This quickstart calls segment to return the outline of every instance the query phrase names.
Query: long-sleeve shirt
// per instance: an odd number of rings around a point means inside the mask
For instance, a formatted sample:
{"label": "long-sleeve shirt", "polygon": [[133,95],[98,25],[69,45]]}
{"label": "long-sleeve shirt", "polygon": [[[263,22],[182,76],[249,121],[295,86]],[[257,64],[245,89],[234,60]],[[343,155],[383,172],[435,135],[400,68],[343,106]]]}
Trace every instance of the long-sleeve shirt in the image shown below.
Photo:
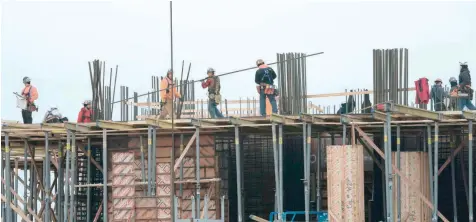
{"label": "long-sleeve shirt", "polygon": [[86,107],[82,107],[78,115],[77,123],[87,123],[91,122],[93,114],[92,109],[87,109]]}
{"label": "long-sleeve shirt", "polygon": [[34,103],[34,101],[38,99],[38,92],[37,88],[31,85],[27,86],[22,90],[22,95],[26,97],[27,98],[29,103]]}
{"label": "long-sleeve shirt", "polygon": [[207,80],[202,82],[202,88],[208,88],[209,93],[218,94],[219,94],[220,90],[220,83],[219,78],[214,76],[215,77],[211,77],[207,78]]}
{"label": "long-sleeve shirt", "polygon": [[256,71],[255,78],[255,83],[259,85],[259,84],[263,83],[266,84],[273,85],[274,81],[274,80],[277,76],[274,70],[266,65],[264,64],[262,65],[260,65],[258,70]]}
{"label": "long-sleeve shirt", "polygon": [[447,98],[447,94],[442,86],[434,85],[431,89],[430,95],[431,93],[431,99],[434,100],[434,103],[441,103],[446,96]]}
{"label": "long-sleeve shirt", "polygon": [[161,91],[160,92],[160,96],[162,100],[172,100],[173,98],[173,93],[175,94],[175,98],[181,98],[181,96],[176,87],[173,86],[173,81],[171,80],[167,77],[165,77],[161,82],[160,87]]}

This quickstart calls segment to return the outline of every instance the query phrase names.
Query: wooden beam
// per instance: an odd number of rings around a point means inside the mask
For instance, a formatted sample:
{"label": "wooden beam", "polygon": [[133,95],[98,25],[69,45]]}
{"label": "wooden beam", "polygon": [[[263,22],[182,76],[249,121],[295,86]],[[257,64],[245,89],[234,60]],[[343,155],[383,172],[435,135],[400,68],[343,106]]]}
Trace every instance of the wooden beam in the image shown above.
{"label": "wooden beam", "polygon": [[104,129],[122,130],[129,130],[134,128],[133,126],[127,123],[123,122],[108,121],[104,120],[100,120],[96,123],[97,127]]}
{"label": "wooden beam", "polygon": [[326,121],[321,118],[317,118],[317,116],[315,115],[305,114],[301,114],[300,117],[301,121],[311,123],[321,123]]}
{"label": "wooden beam", "polygon": [[[400,170],[392,163],[392,168],[394,172],[400,176],[401,180],[401,182],[407,184],[409,188],[413,189],[413,190],[417,191],[417,194],[422,201],[431,209],[432,209],[433,211],[434,207],[432,204],[427,198],[421,191],[419,188],[419,186],[411,182],[406,176],[402,174]],[[384,161],[385,161],[385,156],[382,150],[377,146],[375,144],[365,132],[357,126],[355,126],[355,128],[363,138],[366,142],[369,145],[379,154]],[[442,214],[438,210],[438,216],[445,222],[449,222],[449,220]]]}
{"label": "wooden beam", "polygon": [[260,217],[254,215],[250,215],[249,218],[254,221],[261,222],[269,222],[269,221]]}
{"label": "wooden beam", "polygon": [[69,130],[80,132],[89,132],[91,131],[90,127],[79,123],[75,123],[67,122],[68,123],[64,123],[65,128]]}
{"label": "wooden beam", "polygon": [[462,113],[464,117],[465,118],[469,120],[474,120],[472,121],[476,120],[476,112],[468,111],[462,111]]}
{"label": "wooden beam", "polygon": [[[17,207],[12,203],[10,202],[9,204],[13,211],[15,211],[24,221],[28,222],[32,222],[23,212],[23,210],[22,210]],[[5,196],[1,195],[1,200],[5,202],[6,203],[7,201]],[[39,219],[36,220],[42,222],[41,218],[40,217]]]}
{"label": "wooden beam", "polygon": [[287,116],[275,114],[273,113],[270,118],[271,122],[275,122],[278,123],[285,125],[300,122],[298,119],[290,118]]}
{"label": "wooden beam", "polygon": [[217,124],[210,121],[207,121],[203,119],[191,119],[191,124],[198,127],[215,126],[217,126]]}
{"label": "wooden beam", "polygon": [[[7,186],[11,188],[10,189],[13,195],[17,198],[20,203],[25,204],[25,200],[23,200],[21,196],[17,193],[16,192],[11,186]],[[41,221],[41,218],[36,214],[35,213],[31,208],[27,206],[27,210],[30,214],[34,216],[37,221]],[[2,182],[6,187],[6,183],[4,179],[2,177]],[[6,199],[3,201],[6,202]],[[23,213],[23,210],[22,211]]]}
{"label": "wooden beam", "polygon": [[[205,183],[216,182],[222,180],[219,178],[213,178],[209,179],[200,179],[199,182],[201,183]],[[194,179],[190,179],[188,180],[176,181],[173,183],[179,184],[192,183],[196,183],[196,180]]]}
{"label": "wooden beam", "polygon": [[378,111],[375,111],[372,113],[372,117],[377,120],[384,121],[386,121],[386,114],[382,112]]}
{"label": "wooden beam", "polygon": [[173,170],[173,171],[177,170],[186,154],[192,145],[195,140],[197,135],[196,134],[195,132],[192,137],[190,139],[187,145],[183,151],[180,156],[175,163]]}
{"label": "wooden beam", "polygon": [[445,117],[442,113],[440,113],[426,110],[417,108],[410,107],[402,105],[391,103],[393,104],[390,104],[391,111],[396,112],[402,113],[414,116],[420,117],[437,121],[440,121],[446,118]]}
{"label": "wooden beam", "polygon": [[243,126],[241,125],[246,125],[250,126],[256,124],[256,122],[252,120],[244,118],[236,117],[229,117],[230,122],[234,125]]}

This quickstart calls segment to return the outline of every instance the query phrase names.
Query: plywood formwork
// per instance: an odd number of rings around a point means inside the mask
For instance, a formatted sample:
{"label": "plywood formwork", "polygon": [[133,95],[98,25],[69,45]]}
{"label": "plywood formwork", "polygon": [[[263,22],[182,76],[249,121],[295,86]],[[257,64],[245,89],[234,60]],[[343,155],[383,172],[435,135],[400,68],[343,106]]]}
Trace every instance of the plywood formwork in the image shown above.
{"label": "plywood formwork", "polygon": [[327,170],[328,202],[328,211],[330,215],[330,222],[337,222],[346,221],[351,222],[363,222],[365,219],[364,211],[365,207],[364,194],[364,184],[363,147],[359,145],[354,146],[348,145],[346,146],[327,146],[326,150],[327,158]]}
{"label": "plywood formwork", "polygon": [[[402,221],[413,221],[424,222],[431,221],[431,210],[420,198],[416,189],[420,190],[429,200],[430,198],[430,183],[429,179],[430,177],[428,167],[429,166],[428,159],[428,153],[424,152],[400,152],[400,170],[403,176],[407,177],[411,183],[416,185],[419,187],[412,188],[408,183],[401,183],[400,194],[400,198],[397,198],[397,189],[398,183],[396,175],[393,180],[395,185],[393,190],[394,200],[394,209],[395,221],[397,218],[397,205],[399,200],[401,204],[401,217]],[[397,155],[393,151],[392,156],[396,164]]]}

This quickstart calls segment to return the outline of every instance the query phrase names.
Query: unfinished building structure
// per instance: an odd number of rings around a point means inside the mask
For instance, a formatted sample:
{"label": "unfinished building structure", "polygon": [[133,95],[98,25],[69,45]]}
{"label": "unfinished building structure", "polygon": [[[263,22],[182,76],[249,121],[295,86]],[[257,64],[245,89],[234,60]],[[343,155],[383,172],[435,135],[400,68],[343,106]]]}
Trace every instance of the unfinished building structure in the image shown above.
{"label": "unfinished building structure", "polygon": [[[236,111],[230,112],[222,119],[201,118],[199,108],[203,102],[186,101],[182,104],[192,107],[181,119],[161,120],[150,114],[133,111],[138,106],[156,106],[157,101],[121,103],[121,121],[113,121],[107,118],[90,123],[34,124],[28,125],[6,121],[2,122],[2,220],[7,221],[186,221],[242,221],[266,219],[275,220],[323,221],[327,216],[329,221],[473,221],[473,123],[476,119],[476,114],[468,111],[448,112],[435,112],[407,106],[403,98],[410,88],[393,90],[394,84],[388,88],[345,93],[347,105],[354,102],[352,96],[376,93],[380,95],[391,92],[404,92],[393,94],[394,101],[383,100],[371,106],[372,111],[366,106],[341,113],[312,114],[309,110],[310,102],[280,100],[280,107],[288,107],[289,112],[262,117],[256,115],[257,106],[246,100],[236,100]],[[288,99],[292,100],[304,90],[289,88]],[[128,110],[132,110],[134,120],[128,120]],[[315,98],[317,95],[307,95],[299,99]],[[294,84],[294,80],[282,84]]]}

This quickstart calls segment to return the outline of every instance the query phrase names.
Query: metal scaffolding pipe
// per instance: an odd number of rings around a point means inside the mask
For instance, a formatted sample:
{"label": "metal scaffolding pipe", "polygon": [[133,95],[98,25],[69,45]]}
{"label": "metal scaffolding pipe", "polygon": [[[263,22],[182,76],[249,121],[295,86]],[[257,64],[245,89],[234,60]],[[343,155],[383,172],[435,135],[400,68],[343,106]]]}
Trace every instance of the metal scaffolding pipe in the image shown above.
{"label": "metal scaffolding pipe", "polygon": [[391,150],[392,152],[391,133],[391,114],[392,113],[387,110],[386,115],[387,122],[386,120],[385,125],[386,131],[384,137],[385,149],[386,161],[385,159],[387,175],[386,176],[386,182],[387,186],[386,188],[387,206],[387,221],[390,222],[394,220],[393,211],[393,183],[392,179],[393,175],[392,168],[392,157]]}
{"label": "metal scaffolding pipe", "polygon": [[[76,180],[76,137],[75,132],[71,132],[71,181],[70,179],[71,185],[71,190],[70,205],[69,212],[71,220],[71,221],[75,221],[76,216],[75,214],[76,208],[75,204],[76,204],[75,198],[76,200],[76,188],[74,187]],[[103,169],[107,170],[107,167]]]}
{"label": "metal scaffolding pipe", "polygon": [[435,130],[434,135],[435,133],[434,142],[434,157],[433,170],[434,178],[433,185],[434,183],[433,193],[434,205],[432,219],[433,222],[437,222],[438,220],[438,170],[439,167],[438,162],[438,155],[439,135],[438,133],[439,129],[438,122],[435,122],[435,126],[434,127]]}
{"label": "metal scaffolding pipe", "polygon": [[318,134],[317,139],[318,143],[317,144],[316,163],[317,167],[316,174],[317,180],[316,185],[316,197],[317,195],[316,202],[316,209],[317,211],[321,211],[321,203],[322,199],[321,194],[321,145],[320,134]]}
{"label": "metal scaffolding pipe", "polygon": [[431,127],[429,124],[427,127],[427,141],[428,155],[429,169],[430,187],[430,196],[432,205],[434,205],[434,197],[433,193],[434,193],[433,174],[433,169],[432,150],[432,140]]}
{"label": "metal scaffolding pipe", "polygon": [[153,154],[152,151],[152,126],[148,126],[148,164],[148,177],[147,192],[150,197],[152,194],[152,183],[151,185],[152,180],[151,176],[152,176],[152,155]]}
{"label": "metal scaffolding pipe", "polygon": [[[141,162],[141,173],[142,181],[145,185],[146,180],[145,167],[145,163],[144,150],[143,141],[143,137],[144,136],[140,135],[140,146]],[[148,195],[147,194],[147,192],[144,188],[144,196]]]}
{"label": "metal scaffolding pipe", "polygon": [[[400,176],[401,175],[397,174],[397,222],[400,222],[401,220],[401,183]],[[400,136],[401,138],[400,131],[400,125],[397,125],[396,140],[397,147],[396,160],[397,168],[400,172],[401,170],[401,155],[400,151],[401,147]]]}
{"label": "metal scaffolding pipe", "polygon": [[10,205],[11,201],[11,189],[10,191],[11,183],[11,178],[10,173],[11,175],[10,162],[10,155],[9,140],[9,136],[6,132],[5,135],[5,140],[4,138],[5,146],[5,163],[4,161],[5,167],[4,165],[5,171],[5,191],[6,199],[5,208],[6,206],[5,215],[6,221],[13,221],[12,215],[12,209]]}
{"label": "metal scaffolding pipe", "polygon": [[[92,182],[90,181],[91,175],[91,138],[89,137],[87,137],[87,177],[87,184],[89,184]],[[86,203],[87,211],[87,217],[86,221],[89,222],[91,221],[91,204],[90,206],[91,200],[91,187],[87,187],[87,205]]]}
{"label": "metal scaffolding pipe", "polygon": [[195,218],[200,218],[200,133],[200,128],[198,127],[196,127],[196,159],[195,166],[196,170],[195,174],[196,180],[196,204],[197,208]]}
{"label": "metal scaffolding pipe", "polygon": [[157,167],[156,161],[157,157],[156,152],[157,148],[156,141],[157,136],[156,127],[152,127],[152,166],[151,164],[152,172],[152,180],[151,185],[152,185],[151,189],[152,191],[152,196],[156,196],[156,189],[157,185],[156,181],[157,177],[156,178],[157,172]]}
{"label": "metal scaffolding pipe", "polygon": [[454,222],[458,222],[457,202],[455,201],[457,200],[456,195],[455,176],[455,151],[454,149],[456,148],[453,141],[456,139],[453,135],[451,142],[451,169],[452,187],[452,193],[453,211],[453,220]]}
{"label": "metal scaffolding pipe", "polygon": [[103,206],[103,221],[109,221],[108,218],[108,194],[107,183],[108,179],[107,174],[108,174],[107,155],[107,133],[106,129],[103,129],[103,151],[102,155],[103,161]]}
{"label": "metal scaffolding pipe", "polygon": [[306,190],[305,194],[307,199],[306,203],[307,207],[306,206],[307,210],[306,215],[307,216],[306,221],[309,221],[309,215],[310,205],[309,201],[310,197],[310,178],[311,158],[311,136],[312,126],[313,125],[309,124],[307,126],[307,148],[306,153],[307,151],[306,170],[306,178],[307,176]]}
{"label": "metal scaffolding pipe", "polygon": [[[184,136],[183,132],[180,136],[180,153],[182,153],[184,149]],[[183,181],[183,161],[180,161],[180,171],[179,175],[180,181]],[[181,182],[179,185],[179,194],[182,199],[183,196],[183,185]]]}
{"label": "metal scaffolding pipe", "polygon": [[278,215],[278,221],[281,220],[282,216],[279,205],[280,205],[279,185],[279,159],[277,141],[276,124],[274,121],[272,124],[272,135],[273,149],[274,163],[275,183],[275,190],[276,202],[275,204],[277,209]]}
{"label": "metal scaffolding pipe", "polygon": [[44,220],[48,222],[51,221],[50,210],[50,198],[51,193],[50,186],[50,164],[51,166],[50,160],[49,147],[48,132],[45,132],[45,170],[44,181],[45,197],[44,202],[45,200]]}
{"label": "metal scaffolding pipe", "polygon": [[[27,194],[28,186],[28,162],[27,158],[28,154],[28,143],[26,139],[24,141],[24,179],[23,177],[24,184],[23,195],[25,203],[24,206],[24,212],[27,217],[28,215],[28,210],[27,212],[28,204],[28,198]],[[58,206],[60,206],[59,204]],[[58,208],[59,210],[59,207]]]}
{"label": "metal scaffolding pipe", "polygon": [[66,172],[65,178],[66,184],[65,199],[63,212],[64,218],[64,222],[68,222],[68,212],[69,198],[71,194],[70,193],[70,185],[71,187],[70,180],[70,163],[71,147],[71,143],[70,145],[71,139],[71,131],[69,130],[67,130],[67,136],[66,151],[67,149],[66,158],[66,163],[65,161],[66,167]]}
{"label": "metal scaffolding pipe", "polygon": [[280,202],[280,213],[283,214],[284,212],[283,201],[284,197],[283,192],[284,194],[283,183],[283,124],[280,124],[278,125],[279,129],[279,144],[278,148],[279,148],[278,152],[279,156],[279,186],[280,192],[279,190]]}
{"label": "metal scaffolding pipe", "polygon": [[473,214],[473,195],[474,197],[473,188],[473,133],[473,121],[469,119],[468,128],[468,137],[469,161],[468,159],[469,163],[469,178],[468,176],[469,182],[469,189],[468,193],[470,194],[469,197],[469,205],[468,203],[469,209],[469,221],[472,222],[474,221]]}
{"label": "metal scaffolding pipe", "polygon": [[305,215],[305,221],[308,222],[309,222],[309,199],[307,183],[308,183],[307,172],[307,140],[306,142],[307,134],[307,123],[303,123],[303,135],[302,133],[303,141],[303,162],[304,176],[303,183],[304,187]]}
{"label": "metal scaffolding pipe", "polygon": [[235,125],[235,145],[236,159],[237,179],[237,191],[238,211],[238,222],[242,222],[243,221],[242,196],[242,186],[241,188],[242,183],[241,178],[242,180],[241,171],[241,151],[240,144],[239,127]]}

